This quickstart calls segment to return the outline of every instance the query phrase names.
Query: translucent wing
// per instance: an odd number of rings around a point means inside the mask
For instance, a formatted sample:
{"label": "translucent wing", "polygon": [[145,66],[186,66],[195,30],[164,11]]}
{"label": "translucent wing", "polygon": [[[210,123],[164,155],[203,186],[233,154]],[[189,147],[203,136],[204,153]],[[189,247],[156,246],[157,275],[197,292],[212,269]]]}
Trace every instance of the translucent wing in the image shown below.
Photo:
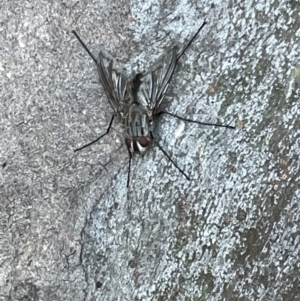
{"label": "translucent wing", "polygon": [[115,112],[119,117],[124,118],[124,100],[126,92],[128,85],[128,80],[124,75],[113,68],[113,60],[106,58],[100,51],[98,58],[97,67],[100,80],[105,92],[112,107]]}
{"label": "translucent wing", "polygon": [[171,79],[175,69],[177,61],[177,48],[175,47],[164,56],[160,59],[154,69],[145,74],[140,76],[140,84],[137,93],[137,101],[148,110],[148,114],[152,115],[158,110],[168,88]]}

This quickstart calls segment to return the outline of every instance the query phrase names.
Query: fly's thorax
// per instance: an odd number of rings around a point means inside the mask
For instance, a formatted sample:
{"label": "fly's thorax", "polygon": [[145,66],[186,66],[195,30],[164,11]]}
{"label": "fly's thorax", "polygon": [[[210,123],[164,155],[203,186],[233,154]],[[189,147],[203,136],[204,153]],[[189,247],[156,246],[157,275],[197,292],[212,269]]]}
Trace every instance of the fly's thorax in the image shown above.
{"label": "fly's thorax", "polygon": [[142,153],[145,151],[150,144],[151,140],[152,124],[152,118],[149,118],[147,114],[147,110],[140,105],[135,103],[133,103],[129,108],[127,116],[125,118],[126,134],[125,143],[132,151]]}

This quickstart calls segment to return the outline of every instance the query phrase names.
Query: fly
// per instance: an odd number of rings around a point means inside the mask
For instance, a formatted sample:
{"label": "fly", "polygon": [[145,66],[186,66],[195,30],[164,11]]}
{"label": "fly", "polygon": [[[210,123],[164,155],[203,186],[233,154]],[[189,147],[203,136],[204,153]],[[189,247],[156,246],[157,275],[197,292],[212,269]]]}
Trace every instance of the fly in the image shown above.
{"label": "fly", "polygon": [[129,155],[129,165],[128,172],[127,187],[129,186],[132,155],[133,152],[140,153],[144,153],[151,143],[153,141],[163,153],[182,174],[190,181],[189,176],[180,168],[155,139],[153,133],[153,118],[163,114],[167,114],[184,121],[204,125],[229,128],[234,129],[235,127],[227,125],[205,123],[188,119],[160,109],[160,107],[168,88],[178,62],[187,49],[195,39],[206,23],[205,21],[183,49],[179,52],[177,47],[173,47],[168,53],[159,60],[155,67],[145,74],[139,73],[134,76],[132,80],[127,79],[123,73],[116,70],[113,65],[113,61],[105,56],[101,51],[98,56],[98,60],[94,57],[85,44],[74,30],[72,31],[83,47],[96,64],[100,81],[110,104],[114,111],[106,132],[95,140],[79,148],[75,149],[76,152],[91,145],[99,140],[109,133],[116,115],[125,127],[126,131],[125,142]]}

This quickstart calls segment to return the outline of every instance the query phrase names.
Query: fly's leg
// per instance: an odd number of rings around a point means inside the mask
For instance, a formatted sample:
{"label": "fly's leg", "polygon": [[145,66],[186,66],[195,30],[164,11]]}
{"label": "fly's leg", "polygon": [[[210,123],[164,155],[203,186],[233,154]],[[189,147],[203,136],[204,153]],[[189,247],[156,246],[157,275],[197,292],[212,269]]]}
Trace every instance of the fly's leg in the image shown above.
{"label": "fly's leg", "polygon": [[129,187],[130,179],[131,165],[132,158],[132,154],[129,147],[127,147],[129,155],[129,162],[128,173],[127,184],[127,188]]}
{"label": "fly's leg", "polygon": [[174,66],[174,67],[170,76],[168,80],[167,84],[169,84],[172,78],[176,68],[176,66],[178,62],[183,55],[187,49],[192,43],[194,41],[198,34],[207,23],[204,21],[203,23],[194,35],[189,41],[187,44],[180,53],[176,59]]}
{"label": "fly's leg", "polygon": [[95,58],[85,44],[78,35],[75,30],[72,31],[73,33],[76,37],[83,47],[94,61],[96,64],[97,66],[98,64],[96,58]]}
{"label": "fly's leg", "polygon": [[150,133],[152,139],[158,147],[163,153],[171,162],[179,171],[179,172],[185,176],[187,180],[190,180],[190,177],[181,169],[167,153],[162,147],[159,143],[159,142],[155,140],[152,132],[150,132]]}
{"label": "fly's leg", "polygon": [[80,151],[81,150],[91,145],[100,140],[100,139],[108,134],[111,128],[114,118],[115,115],[112,115],[112,117],[108,127],[105,133],[103,134],[95,140],[81,147],[74,150],[74,152]]}
{"label": "fly's leg", "polygon": [[165,111],[162,111],[157,113],[156,112],[155,116],[159,116],[163,114],[166,114],[171,116],[177,118],[186,122],[196,123],[197,124],[211,126],[219,127],[223,127],[231,129],[235,129],[235,127],[234,126],[226,125],[216,124],[212,123],[208,123],[197,121],[191,119],[185,118],[169,112]]}

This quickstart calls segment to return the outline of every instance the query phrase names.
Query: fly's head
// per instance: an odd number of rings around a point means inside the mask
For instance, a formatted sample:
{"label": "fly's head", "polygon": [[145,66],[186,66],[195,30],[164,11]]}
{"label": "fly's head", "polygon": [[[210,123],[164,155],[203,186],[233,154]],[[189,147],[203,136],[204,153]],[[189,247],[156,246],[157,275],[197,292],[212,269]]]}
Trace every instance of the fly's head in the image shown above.
{"label": "fly's head", "polygon": [[144,153],[150,144],[151,140],[151,138],[149,137],[142,136],[140,137],[133,137],[135,138],[127,137],[125,139],[125,143],[127,147],[132,151],[130,152],[134,152],[142,154]]}
{"label": "fly's head", "polygon": [[137,104],[132,104],[129,109],[128,115],[126,117],[126,122],[125,120],[127,134],[125,139],[125,143],[128,148],[133,152],[135,152],[143,154],[146,150],[150,144],[152,139],[151,135],[152,129],[152,117],[147,115],[146,110],[141,106]]}

